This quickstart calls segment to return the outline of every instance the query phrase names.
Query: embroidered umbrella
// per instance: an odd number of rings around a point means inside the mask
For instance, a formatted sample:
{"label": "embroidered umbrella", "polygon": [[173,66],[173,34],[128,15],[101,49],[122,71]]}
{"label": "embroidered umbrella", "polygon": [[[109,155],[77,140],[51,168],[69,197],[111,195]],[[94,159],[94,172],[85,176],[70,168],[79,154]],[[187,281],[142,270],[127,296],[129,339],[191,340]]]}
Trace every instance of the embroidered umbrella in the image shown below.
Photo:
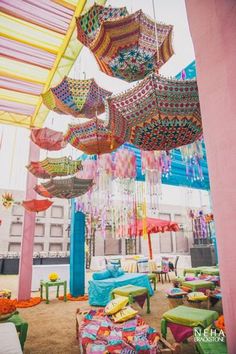
{"label": "embroidered umbrella", "polygon": [[44,186],[40,185],[36,185],[34,188],[35,191],[40,195],[47,198],[52,198],[53,196],[48,192]]}
{"label": "embroidered umbrella", "polygon": [[24,201],[23,200],[22,205],[27,211],[34,212],[39,212],[47,210],[53,203],[53,202],[47,199],[40,200],[32,199],[33,200]]}
{"label": "embroidered umbrella", "polygon": [[31,173],[38,178],[46,179],[51,177],[51,175],[41,166],[41,162],[39,161],[37,162],[31,161],[29,165],[27,166],[26,167],[30,173]]}
{"label": "embroidered umbrella", "polygon": [[93,53],[98,63],[101,70],[108,75],[122,79],[129,82],[142,79],[151,72],[156,71],[173,55],[172,40],[172,34],[173,26],[156,23],[140,10],[132,14],[118,19],[114,19],[102,22],[101,27],[96,37],[93,42],[88,45]]}
{"label": "embroidered umbrella", "polygon": [[127,11],[126,7],[119,8],[105,7],[94,3],[94,5],[84,14],[80,16],[76,19],[77,29],[77,37],[80,42],[86,46],[88,46],[95,38],[97,33],[100,29],[100,27],[103,21],[118,19],[127,15],[128,15],[128,11]]}
{"label": "embroidered umbrella", "polygon": [[106,127],[103,121],[99,119],[95,118],[83,123],[75,125],[70,125],[67,132],[64,137],[66,141],[70,143],[74,147],[90,155],[93,154],[102,154],[111,152],[121,145],[114,138],[111,143],[111,133]]}
{"label": "embroidered umbrella", "polygon": [[55,131],[51,129],[44,127],[46,128],[35,128],[31,130],[31,134],[30,137],[33,142],[41,148],[46,150],[53,151],[60,150],[65,147],[67,143],[64,141],[63,134],[62,132]]}
{"label": "embroidered umbrella", "polygon": [[91,179],[81,179],[74,177],[69,177],[71,178],[59,179],[52,179],[47,182],[42,184],[49,193],[54,197],[68,199],[74,198],[84,194],[91,188],[93,184],[93,180]]}
{"label": "embroidered umbrella", "polygon": [[202,126],[198,90],[196,80],[184,80],[186,81],[165,78],[155,73],[152,73],[133,88],[119,95],[108,98],[109,118],[108,130],[110,129],[113,137],[122,142],[128,141],[140,148],[144,150],[168,150],[191,143],[198,139],[202,134]]}
{"label": "embroidered umbrella", "polygon": [[82,165],[81,161],[77,160],[73,160],[69,157],[53,158],[48,157],[42,161],[35,162],[31,162],[27,167],[29,171],[37,177],[40,178],[44,178],[42,179],[58,176],[65,176],[73,174],[74,174],[79,171],[78,170],[82,169]]}
{"label": "embroidered umbrella", "polygon": [[53,88],[50,88],[46,93],[42,94],[43,102],[49,109],[61,114],[67,114],[71,115],[75,117],[81,117],[90,118],[94,117],[96,113],[99,114],[105,112],[104,99],[111,95],[112,93],[98,86],[94,79],[82,80],[73,79],[65,76],[60,84]]}

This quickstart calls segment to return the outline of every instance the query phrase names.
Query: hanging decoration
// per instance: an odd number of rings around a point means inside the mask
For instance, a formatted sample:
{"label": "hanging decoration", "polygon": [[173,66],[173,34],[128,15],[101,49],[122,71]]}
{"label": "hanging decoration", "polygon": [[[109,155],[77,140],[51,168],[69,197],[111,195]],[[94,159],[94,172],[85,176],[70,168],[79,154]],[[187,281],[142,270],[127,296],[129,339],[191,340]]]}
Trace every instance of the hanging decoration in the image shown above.
{"label": "hanging decoration", "polygon": [[31,134],[30,137],[33,142],[42,149],[53,151],[61,150],[63,148],[67,145],[67,142],[64,140],[63,133],[44,127],[46,128],[35,128],[31,130]]}
{"label": "hanging decoration", "polygon": [[116,19],[107,20],[102,22],[99,30],[93,42],[87,44],[94,55],[101,70],[108,75],[122,79],[129,82],[140,80],[153,71],[157,71],[173,55],[172,40],[172,34],[173,26],[154,22],[140,10],[130,15]]}
{"label": "hanging decoration", "polygon": [[79,171],[78,170],[82,169],[82,164],[80,160],[74,160],[73,161],[71,157],[51,158],[48,157],[42,161],[35,162],[31,162],[27,167],[28,170],[37,177],[40,178],[44,178],[42,179],[58,176],[65,176],[74,174]]}
{"label": "hanging decoration", "polygon": [[27,166],[26,167],[30,173],[32,173],[35,177],[45,179],[49,178],[52,176],[41,166],[41,162],[39,161],[37,162],[31,161],[29,165]]}
{"label": "hanging decoration", "polygon": [[128,11],[127,11],[126,7],[119,8],[105,7],[95,3],[85,14],[81,15],[76,19],[77,29],[77,39],[84,45],[88,47],[92,43],[100,29],[101,25],[104,21],[112,20],[121,18],[128,15]]}
{"label": "hanging decoration", "polygon": [[30,200],[24,201],[23,200],[22,205],[27,211],[32,212],[39,212],[47,210],[53,203],[53,202],[47,199],[39,200],[34,199]]}
{"label": "hanging decoration", "polygon": [[122,142],[128,141],[143,150],[162,150],[167,151],[193,142],[200,138],[202,134],[202,125],[197,84],[196,80],[184,80],[168,79],[153,73],[140,82],[134,87],[121,94],[108,98],[109,120],[108,129],[110,129],[113,137]]}
{"label": "hanging decoration", "polygon": [[14,199],[12,193],[6,193],[2,194],[2,204],[4,207],[8,209],[9,208],[13,205],[14,201]]}
{"label": "hanging decoration", "polygon": [[76,177],[86,179],[91,179],[96,180],[97,172],[97,161],[93,159],[87,159],[83,161],[82,160],[82,164],[83,168],[78,172],[77,171]]}
{"label": "hanging decoration", "polygon": [[96,116],[96,114],[100,114],[105,111],[104,100],[112,94],[111,92],[104,89],[97,85],[94,79],[82,80],[73,79],[65,76],[60,84],[53,88],[50,88],[46,93],[42,94],[43,103],[47,106],[47,108],[56,112],[56,113],[63,114],[71,115],[75,117],[92,118]]}
{"label": "hanging decoration", "polygon": [[80,179],[76,177],[69,177],[71,178],[59,179],[52,179],[47,182],[43,183],[42,184],[49,193],[54,197],[68,199],[74,198],[84,194],[85,193],[91,188],[93,184],[93,180],[91,179]]}
{"label": "hanging decoration", "polygon": [[38,194],[43,197],[48,198],[52,199],[50,198],[54,197],[48,192],[44,186],[40,185],[36,185],[34,188],[34,189],[36,192]]}
{"label": "hanging decoration", "polygon": [[89,155],[94,154],[101,154],[108,153],[114,150],[121,145],[114,139],[111,145],[111,135],[110,131],[106,128],[105,124],[101,119],[95,118],[83,123],[75,125],[70,125],[67,132],[64,137],[66,141],[70,143],[75,148],[84,152]]}
{"label": "hanging decoration", "polygon": [[200,180],[202,181],[204,179],[201,164],[202,159],[203,161],[203,143],[202,139],[200,139],[195,142],[191,144],[184,146],[181,147],[180,150],[182,157],[182,158],[186,165],[186,171],[187,179],[188,177],[191,181]]}
{"label": "hanging decoration", "polygon": [[192,221],[192,230],[193,232],[194,244],[200,245],[198,244],[207,244],[212,243],[212,239],[211,238],[214,233],[214,224],[213,226],[214,219],[213,214],[206,214],[201,210],[197,212],[193,210],[190,210],[189,215]]}

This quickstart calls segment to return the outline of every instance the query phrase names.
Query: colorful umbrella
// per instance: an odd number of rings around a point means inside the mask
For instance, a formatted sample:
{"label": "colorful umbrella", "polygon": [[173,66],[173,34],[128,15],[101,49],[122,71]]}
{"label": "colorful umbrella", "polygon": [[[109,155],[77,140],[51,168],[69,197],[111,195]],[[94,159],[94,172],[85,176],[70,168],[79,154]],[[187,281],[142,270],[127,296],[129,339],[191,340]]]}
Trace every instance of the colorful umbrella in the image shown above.
{"label": "colorful umbrella", "polygon": [[27,166],[26,167],[30,173],[31,173],[38,178],[46,179],[51,177],[51,175],[41,166],[41,162],[39,161],[37,162],[31,161],[29,165]]}
{"label": "colorful umbrella", "polygon": [[172,41],[172,34],[173,26],[155,23],[140,10],[127,16],[102,22],[99,32],[93,42],[88,45],[93,53],[102,71],[109,75],[122,79],[129,82],[142,79],[148,74],[159,69],[173,54]]}
{"label": "colorful umbrella", "polygon": [[84,194],[91,188],[93,184],[93,180],[91,179],[81,179],[74,177],[69,177],[71,178],[61,179],[52,179],[45,183],[42,183],[43,187],[54,197],[68,199],[74,198],[80,196]]}
{"label": "colorful umbrella", "polygon": [[83,45],[88,46],[95,38],[97,33],[100,29],[100,27],[103,21],[118,19],[127,15],[128,15],[128,11],[127,11],[126,7],[118,8],[104,7],[95,3],[85,14],[80,16],[76,19],[77,29],[77,38]]}
{"label": "colorful umbrella", "polygon": [[44,186],[40,185],[36,185],[34,188],[35,191],[40,195],[47,198],[52,198],[53,196],[46,190]]}
{"label": "colorful umbrella", "polygon": [[83,80],[78,80],[67,77],[65,77],[60,84],[53,88],[49,89],[46,93],[42,94],[43,102],[49,109],[61,114],[67,114],[71,115],[75,117],[80,117],[91,118],[98,114],[105,112],[104,99],[111,95],[112,93],[98,86],[94,80],[95,79]]}
{"label": "colorful umbrella", "polygon": [[27,211],[32,212],[39,212],[47,210],[53,203],[53,202],[47,199],[41,200],[31,199],[33,200],[24,201],[23,200],[22,205]]}
{"label": "colorful umbrella", "polygon": [[114,137],[121,142],[129,141],[138,147],[144,150],[168,150],[191,143],[198,139],[202,134],[202,126],[198,90],[197,84],[196,80],[182,80],[168,79],[152,73],[133,88],[116,96],[108,98],[109,118],[109,122],[108,129],[110,129]]}
{"label": "colorful umbrella", "polygon": [[64,137],[64,139],[68,142],[74,147],[90,155],[93,154],[102,154],[111,152],[121,145],[114,138],[111,142],[111,133],[106,127],[103,121],[96,118],[97,119],[92,119],[84,123],[76,125],[69,125],[68,131]]}
{"label": "colorful umbrella", "polygon": [[[152,250],[151,239],[150,235],[153,233],[163,233],[169,231],[175,231],[173,232],[179,231],[179,225],[175,222],[168,221],[160,219],[151,218],[147,217],[146,219],[145,217],[145,233],[146,231],[148,236],[149,254],[151,260],[152,258]],[[138,219],[140,220],[137,220],[133,223],[128,225],[128,234],[131,236],[135,234],[138,236],[143,236],[144,228],[143,229],[144,222],[143,224],[143,219]]]}
{"label": "colorful umbrella", "polygon": [[37,177],[40,178],[44,178],[42,179],[58,176],[65,176],[73,174],[74,174],[79,171],[78,170],[82,169],[82,164],[80,160],[73,160],[69,157],[55,158],[50,158],[48,157],[42,161],[35,162],[31,162],[27,167],[29,171]]}
{"label": "colorful umbrella", "polygon": [[63,134],[62,132],[55,131],[51,129],[47,128],[35,128],[31,130],[31,134],[30,137],[33,142],[41,148],[46,150],[53,151],[60,150],[65,147],[67,143],[64,141]]}

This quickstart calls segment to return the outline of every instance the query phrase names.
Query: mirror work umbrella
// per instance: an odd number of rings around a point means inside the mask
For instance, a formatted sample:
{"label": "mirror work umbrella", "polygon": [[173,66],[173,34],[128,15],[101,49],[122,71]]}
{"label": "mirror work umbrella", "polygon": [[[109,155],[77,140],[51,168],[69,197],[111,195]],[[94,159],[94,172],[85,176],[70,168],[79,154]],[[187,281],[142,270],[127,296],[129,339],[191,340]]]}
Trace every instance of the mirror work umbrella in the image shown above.
{"label": "mirror work umbrella", "polygon": [[172,34],[173,26],[154,22],[140,10],[132,14],[121,18],[103,21],[99,30],[93,42],[88,45],[96,59],[101,70],[108,75],[122,79],[129,82],[140,80],[153,71],[158,71],[161,66],[173,55],[172,40]]}
{"label": "mirror work umbrella", "polygon": [[82,165],[81,161],[77,160],[72,160],[70,157],[52,158],[47,157],[47,158],[41,161],[35,162],[31,162],[27,167],[28,170],[37,177],[40,178],[44,178],[42,179],[58,176],[64,176],[71,175],[77,173],[81,168],[82,170]]}
{"label": "mirror work umbrella", "polygon": [[47,199],[40,200],[34,199],[30,200],[24,201],[23,200],[22,205],[27,211],[32,212],[39,212],[47,210],[53,203],[53,202]]}
{"label": "mirror work umbrella", "polygon": [[94,79],[82,80],[73,79],[68,77],[64,77],[64,79],[55,87],[49,89],[46,93],[42,94],[43,103],[50,109],[60,114],[66,114],[71,115],[75,117],[90,118],[95,117],[96,114],[100,114],[105,111],[104,100],[113,93],[104,89],[97,85]]}
{"label": "mirror work umbrella", "polygon": [[38,146],[43,149],[51,151],[55,151],[60,150],[66,146],[67,142],[64,141],[63,133],[44,127],[46,128],[35,128],[31,130],[31,134],[30,137],[33,142]]}
{"label": "mirror work umbrella", "polygon": [[80,179],[76,177],[69,177],[71,178],[59,179],[52,179],[47,182],[41,184],[53,197],[68,199],[74,198],[80,196],[84,194],[91,188],[93,184],[93,180],[91,179]]}
{"label": "mirror work umbrella", "polygon": [[88,47],[91,42],[95,39],[97,33],[100,29],[100,27],[103,21],[118,19],[128,15],[128,11],[127,11],[126,7],[119,8],[105,7],[94,3],[94,5],[84,14],[80,16],[76,19],[77,29],[77,37],[79,41],[83,44]]}
{"label": "mirror work umbrella", "polygon": [[143,236],[147,235],[148,240],[149,254],[151,260],[153,256],[152,251],[151,234],[154,233],[163,233],[169,231],[175,231],[173,232],[179,231],[179,225],[175,222],[168,221],[160,219],[146,217],[148,218],[138,219],[133,223],[129,225],[128,226],[128,233],[130,237],[135,234],[138,236]]}
{"label": "mirror work umbrella", "polygon": [[93,154],[97,154],[97,155],[111,152],[120,146],[121,144],[114,139],[111,142],[111,132],[107,128],[102,120],[95,118],[97,119],[92,119],[84,123],[79,124],[75,125],[69,125],[68,130],[64,137],[64,139],[77,149],[80,150],[89,155]]}
{"label": "mirror work umbrella", "polygon": [[122,142],[129,142],[143,150],[170,150],[193,142],[200,138],[202,134],[202,124],[197,83],[196,80],[185,80],[167,79],[155,73],[152,73],[134,87],[121,94],[108,98],[109,120],[108,129],[110,129],[113,137]]}

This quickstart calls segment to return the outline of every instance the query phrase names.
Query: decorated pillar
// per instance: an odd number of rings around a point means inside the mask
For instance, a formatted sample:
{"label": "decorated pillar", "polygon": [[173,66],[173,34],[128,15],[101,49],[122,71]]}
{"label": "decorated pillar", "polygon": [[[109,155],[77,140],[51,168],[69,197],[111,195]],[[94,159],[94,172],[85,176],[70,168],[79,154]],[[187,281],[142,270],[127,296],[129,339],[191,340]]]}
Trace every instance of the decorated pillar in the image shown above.
{"label": "decorated pillar", "polygon": [[70,240],[70,291],[71,295],[75,297],[84,295],[85,289],[85,214],[81,212],[75,212],[75,203],[72,199],[71,213],[71,217]]}
{"label": "decorated pillar", "polygon": [[[26,300],[30,299],[31,293],[32,272],[33,256],[34,241],[35,227],[35,219],[36,213],[25,210],[24,213],[23,229],[23,233],[21,247],[21,252],[19,270],[18,298],[18,300]],[[27,172],[26,192],[25,196],[25,200],[37,199],[37,194],[33,189],[37,182],[37,178],[29,172]],[[40,156],[40,149],[30,139],[29,157],[29,161],[38,161]]]}
{"label": "decorated pillar", "polygon": [[197,76],[203,124],[204,137],[206,145],[211,186],[213,212],[215,220],[221,282],[223,307],[227,336],[228,354],[234,354],[236,349],[236,337],[235,333],[236,319],[236,308],[235,304],[236,290],[235,271],[236,267],[235,246],[236,212],[236,193],[235,182],[236,160],[236,145],[235,141],[236,133],[236,101],[235,97],[236,87],[236,68],[235,64],[236,56],[236,8],[235,0],[187,0],[186,4],[188,19],[196,56]]}

